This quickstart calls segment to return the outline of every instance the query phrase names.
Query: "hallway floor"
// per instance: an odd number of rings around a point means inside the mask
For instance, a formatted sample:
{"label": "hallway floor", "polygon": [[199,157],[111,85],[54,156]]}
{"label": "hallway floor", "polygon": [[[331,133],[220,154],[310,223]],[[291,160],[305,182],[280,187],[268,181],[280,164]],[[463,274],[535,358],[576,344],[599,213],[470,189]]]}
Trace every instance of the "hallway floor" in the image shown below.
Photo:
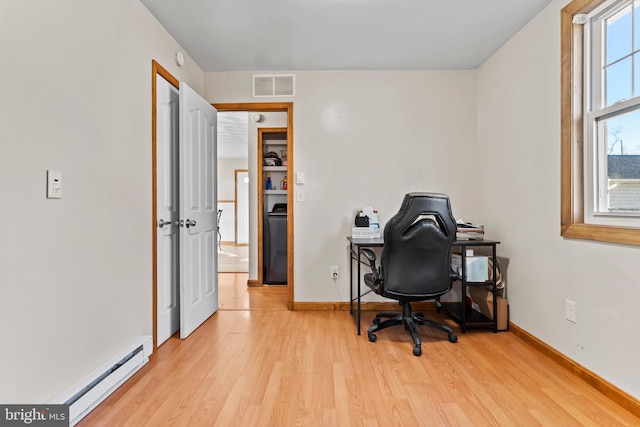
{"label": "hallway floor", "polygon": [[249,253],[249,245],[239,245],[222,243],[221,248],[218,252],[218,271],[221,273],[248,273]]}
{"label": "hallway floor", "polygon": [[247,287],[248,273],[221,273],[218,275],[219,301],[219,310],[287,310],[288,286],[273,286],[251,287]]}

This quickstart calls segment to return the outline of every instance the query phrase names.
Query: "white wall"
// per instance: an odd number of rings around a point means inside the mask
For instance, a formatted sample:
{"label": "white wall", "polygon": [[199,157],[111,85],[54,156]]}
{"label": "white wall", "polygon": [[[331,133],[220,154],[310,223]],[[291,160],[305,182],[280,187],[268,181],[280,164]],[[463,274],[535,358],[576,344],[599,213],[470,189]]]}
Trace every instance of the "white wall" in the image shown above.
{"label": "white wall", "polygon": [[[404,194],[410,191],[436,191],[450,194],[455,215],[471,219],[476,211],[474,200],[478,187],[466,179],[465,167],[477,164],[475,89],[475,71],[356,71],[352,72],[296,72],[296,97],[276,99],[294,102],[294,172],[305,172],[307,182],[302,186],[290,185],[293,190],[304,189],[306,200],[295,204],[295,301],[348,301],[348,252],[347,241],[355,209],[371,205],[378,209],[383,223],[397,211]],[[251,73],[205,73],[206,98],[212,102],[262,102],[263,98],[251,98]],[[329,278],[330,265],[339,265],[342,275],[336,282]]]}
{"label": "white wall", "polygon": [[246,158],[242,159],[232,159],[218,159],[218,174],[217,172],[218,180],[218,200],[234,200],[235,196],[235,170],[244,170],[248,169],[248,161]]}
{"label": "white wall", "polygon": [[[177,44],[138,1],[122,0],[102,1],[68,0],[52,2],[26,2],[19,0],[4,0],[0,8],[0,50],[2,57],[0,88],[0,187],[2,234],[0,246],[0,324],[4,325],[0,355],[0,403],[46,402],[140,336],[151,334],[152,257],[151,248],[151,61],[153,57],[177,77],[201,92],[204,84],[203,73],[187,56],[185,66],[179,69],[172,63]],[[63,200],[45,199],[46,169],[63,171]]]}
{"label": "white wall", "polygon": [[[485,169],[481,175],[484,202],[481,218],[494,236],[503,242],[498,252],[510,258],[508,287],[511,321],[577,362],[636,397],[640,397],[640,371],[636,368],[640,345],[637,335],[637,306],[640,299],[640,265],[638,261],[640,248],[636,247],[577,240],[563,239],[560,232],[560,10],[568,1],[554,1],[478,70],[478,138],[484,163],[492,166]],[[576,325],[565,319],[565,298],[576,302]]]}

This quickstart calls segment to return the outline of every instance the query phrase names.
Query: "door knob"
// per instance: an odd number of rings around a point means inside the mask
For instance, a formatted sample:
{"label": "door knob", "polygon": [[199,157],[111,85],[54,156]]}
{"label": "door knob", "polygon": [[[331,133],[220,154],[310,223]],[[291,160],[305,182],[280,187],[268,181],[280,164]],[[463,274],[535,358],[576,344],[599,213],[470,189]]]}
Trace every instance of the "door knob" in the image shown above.
{"label": "door knob", "polygon": [[159,228],[163,228],[166,225],[171,225],[171,221],[164,221],[163,219],[159,219],[158,222],[158,226]]}
{"label": "door knob", "polygon": [[196,221],[194,220],[187,219],[186,221],[185,219],[185,224],[186,228],[193,227],[197,226],[196,225]]}

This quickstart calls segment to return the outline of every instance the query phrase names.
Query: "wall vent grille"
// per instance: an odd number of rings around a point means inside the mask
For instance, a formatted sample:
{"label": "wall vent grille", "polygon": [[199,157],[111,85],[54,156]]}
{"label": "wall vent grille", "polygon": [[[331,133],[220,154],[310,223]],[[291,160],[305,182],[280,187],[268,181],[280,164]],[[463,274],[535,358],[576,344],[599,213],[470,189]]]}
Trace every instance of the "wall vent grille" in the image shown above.
{"label": "wall vent grille", "polygon": [[291,97],[295,96],[295,75],[291,74],[261,74],[259,75],[253,75],[253,97]]}

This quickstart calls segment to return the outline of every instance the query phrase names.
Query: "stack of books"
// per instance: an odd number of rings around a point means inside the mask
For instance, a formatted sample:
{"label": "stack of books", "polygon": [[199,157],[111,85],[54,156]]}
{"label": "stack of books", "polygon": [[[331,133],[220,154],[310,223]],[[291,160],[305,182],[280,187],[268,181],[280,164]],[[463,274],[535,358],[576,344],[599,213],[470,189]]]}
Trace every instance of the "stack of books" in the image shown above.
{"label": "stack of books", "polygon": [[469,223],[459,222],[457,224],[457,231],[456,236],[457,240],[480,240],[484,239],[484,227],[481,225],[474,225]]}

